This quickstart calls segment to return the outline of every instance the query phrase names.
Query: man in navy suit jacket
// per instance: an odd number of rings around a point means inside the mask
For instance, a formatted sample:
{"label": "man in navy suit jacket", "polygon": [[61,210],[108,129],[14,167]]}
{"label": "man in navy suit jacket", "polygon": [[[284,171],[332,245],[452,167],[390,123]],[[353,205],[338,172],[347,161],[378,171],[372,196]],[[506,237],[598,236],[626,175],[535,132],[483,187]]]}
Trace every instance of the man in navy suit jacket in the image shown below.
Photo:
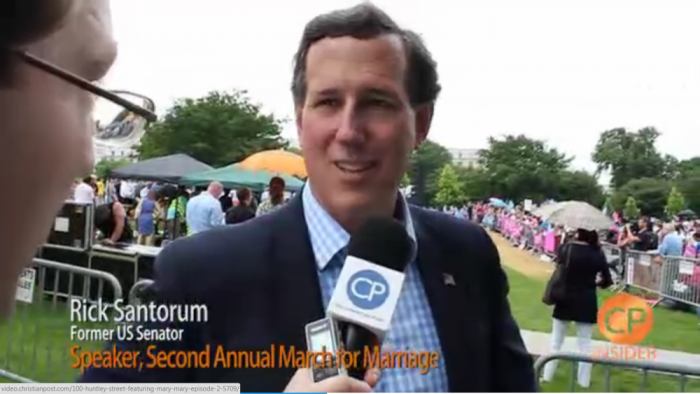
{"label": "man in navy suit jacket", "polygon": [[353,231],[370,216],[393,216],[402,221],[412,239],[414,251],[388,338],[392,349],[429,350],[441,354],[439,368],[425,375],[409,368],[383,369],[379,382],[369,377],[364,385],[323,387],[310,383],[307,372],[279,365],[269,369],[236,367],[194,368],[88,369],[81,380],[89,382],[236,382],[247,392],[301,391],[367,391],[374,385],[376,391],[410,392],[471,391],[535,391],[536,385],[531,356],[527,353],[507,301],[508,286],[495,246],[483,229],[463,220],[407,205],[397,190],[413,151],[427,138],[435,101],[440,90],[435,63],[418,35],[400,28],[389,16],[369,3],[319,16],[306,26],[297,55],[292,90],[295,102],[297,126],[310,181],[301,193],[281,209],[236,226],[213,229],[166,246],[156,261],[153,294],[157,303],[207,305],[208,322],[162,323],[151,326],[183,329],[182,341],[120,342],[119,349],[146,352],[150,345],[161,351],[197,351],[220,346],[232,352],[267,350],[274,344],[306,350],[305,324],[324,317],[324,306],[342,265],[341,252]]}
{"label": "man in navy suit jacket", "polygon": [[[155,345],[159,351],[199,350],[220,345],[229,350],[266,350],[274,343],[306,349],[304,329],[306,324],[324,317],[316,265],[305,222],[301,197],[296,197],[282,209],[239,225],[220,228],[172,243],[161,252],[156,265],[156,286],[153,290],[159,302],[175,304],[207,304],[209,320],[205,323],[165,324],[153,326],[183,329],[183,341],[145,343],[123,342],[118,344],[120,349],[146,351],[146,346]],[[417,233],[418,255],[416,260],[439,335],[450,391],[480,391],[485,392],[534,391],[535,382],[531,356],[525,350],[518,328],[511,315],[506,297],[508,290],[506,278],[500,267],[497,251],[487,234],[477,225],[441,213],[411,206],[410,210]],[[282,390],[295,372],[291,369],[245,369],[231,368],[209,369],[89,369],[82,379],[86,382],[240,382],[244,391],[273,392]]]}

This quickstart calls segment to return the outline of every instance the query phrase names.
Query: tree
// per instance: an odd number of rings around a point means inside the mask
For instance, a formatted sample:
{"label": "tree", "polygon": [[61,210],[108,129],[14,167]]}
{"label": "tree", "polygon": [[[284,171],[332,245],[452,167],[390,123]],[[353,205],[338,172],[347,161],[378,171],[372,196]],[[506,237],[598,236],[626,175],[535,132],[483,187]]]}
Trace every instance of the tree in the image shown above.
{"label": "tree", "polygon": [[472,166],[466,167],[462,166],[458,166],[454,168],[463,187],[464,196],[466,201],[482,201],[487,199],[492,195],[489,184],[489,176],[484,169]]}
{"label": "tree", "polygon": [[690,178],[696,176],[700,176],[700,156],[694,157],[690,159],[681,161],[678,164],[678,176],[681,178]]}
{"label": "tree", "polygon": [[300,148],[292,147],[288,147],[284,149],[287,151],[298,155],[303,156],[302,150]]}
{"label": "tree", "polygon": [[440,174],[438,182],[438,190],[435,199],[435,204],[443,206],[457,206],[463,204],[465,201],[463,189],[463,185],[461,184],[457,173],[451,164],[447,164],[443,168]]}
{"label": "tree", "polygon": [[604,203],[603,208],[607,213],[607,214],[611,215],[616,210],[612,202],[612,199],[609,197],[611,196],[607,196]]}
{"label": "tree", "polygon": [[409,176],[408,173],[404,173],[404,175],[402,178],[401,183],[401,187],[407,187],[411,185],[411,181]]}
{"label": "tree", "polygon": [[678,181],[677,185],[680,191],[684,197],[685,201],[690,209],[696,212],[700,212],[700,174],[697,176],[685,178]]}
{"label": "tree", "polygon": [[599,207],[604,203],[605,199],[602,189],[598,182],[597,177],[584,171],[570,171],[566,170],[561,172],[555,184],[555,192],[550,196],[558,201],[567,201],[571,200],[584,201],[594,206]]}
{"label": "tree", "polygon": [[531,199],[535,202],[540,202],[550,197],[556,189],[555,185],[561,172],[567,168],[571,160],[556,149],[547,147],[543,141],[531,139],[523,135],[508,135],[501,139],[489,138],[489,147],[479,152],[480,157],[479,163],[489,176],[490,188],[494,195],[519,201],[526,199]]}
{"label": "tree", "polygon": [[671,155],[665,154],[663,160],[663,169],[662,176],[666,179],[676,179],[680,174],[680,169],[681,169],[679,160],[675,157]]}
{"label": "tree", "polygon": [[282,122],[271,115],[264,115],[259,106],[251,103],[244,91],[235,91],[231,93],[221,92],[212,92],[202,98],[178,100],[161,120],[149,126],[138,147],[139,158],[144,159],[163,156],[176,153],[184,153],[216,167],[238,162],[252,154],[264,150],[285,148],[287,144],[280,136]]}
{"label": "tree", "polygon": [[683,196],[688,208],[696,212],[700,212],[700,156],[680,161],[678,167],[678,175],[676,178],[676,185],[679,191]]}
{"label": "tree", "polygon": [[127,165],[131,163],[128,159],[103,159],[95,165],[95,173],[98,178],[101,179],[107,178],[112,171],[116,169]]}
{"label": "tree", "polygon": [[633,179],[644,178],[660,178],[667,172],[673,172],[673,160],[667,160],[656,150],[655,143],[660,134],[654,127],[648,127],[635,132],[629,132],[623,128],[618,128],[605,131],[600,136],[591,158],[597,165],[597,173],[608,170],[612,173],[611,183],[614,188],[621,187]]}
{"label": "tree", "polygon": [[629,196],[626,201],[624,206],[623,213],[624,218],[628,220],[632,220],[638,218],[640,215],[640,211],[636,204],[636,200],[631,196]]}
{"label": "tree", "polygon": [[683,196],[678,190],[675,185],[673,186],[668,196],[666,207],[666,213],[671,217],[675,216],[680,212],[685,209],[686,204]]}
{"label": "tree", "polygon": [[629,197],[633,197],[642,214],[649,216],[660,217],[664,215],[665,211],[666,201],[672,186],[670,182],[662,179],[646,178],[632,180],[616,190],[612,197],[613,203],[616,209],[621,209]]}
{"label": "tree", "polygon": [[437,180],[443,167],[452,162],[452,158],[448,150],[440,144],[427,140],[414,152],[408,171],[408,175],[415,189],[414,201],[419,204],[426,205],[433,202],[434,197],[438,190]]}

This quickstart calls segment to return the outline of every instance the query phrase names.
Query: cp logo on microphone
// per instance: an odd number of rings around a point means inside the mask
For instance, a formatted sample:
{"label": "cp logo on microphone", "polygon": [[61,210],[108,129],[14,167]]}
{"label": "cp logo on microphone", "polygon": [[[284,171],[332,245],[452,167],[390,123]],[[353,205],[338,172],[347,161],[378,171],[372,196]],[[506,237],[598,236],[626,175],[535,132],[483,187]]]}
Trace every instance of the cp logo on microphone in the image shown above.
{"label": "cp logo on microphone", "polygon": [[354,274],[348,282],[347,289],[348,296],[352,303],[359,308],[367,310],[375,309],[381,306],[387,299],[389,295],[389,285],[385,278],[379,273],[373,270],[363,270]]}

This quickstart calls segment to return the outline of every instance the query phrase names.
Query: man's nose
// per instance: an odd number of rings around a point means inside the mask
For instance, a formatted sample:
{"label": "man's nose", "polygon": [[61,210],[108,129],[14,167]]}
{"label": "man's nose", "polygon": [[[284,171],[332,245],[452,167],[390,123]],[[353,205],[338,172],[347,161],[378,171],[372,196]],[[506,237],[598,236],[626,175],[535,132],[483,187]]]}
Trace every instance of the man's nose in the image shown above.
{"label": "man's nose", "polygon": [[361,115],[356,106],[349,100],[340,114],[339,125],[336,134],[336,140],[348,142],[354,142],[362,139],[364,135],[364,122]]}

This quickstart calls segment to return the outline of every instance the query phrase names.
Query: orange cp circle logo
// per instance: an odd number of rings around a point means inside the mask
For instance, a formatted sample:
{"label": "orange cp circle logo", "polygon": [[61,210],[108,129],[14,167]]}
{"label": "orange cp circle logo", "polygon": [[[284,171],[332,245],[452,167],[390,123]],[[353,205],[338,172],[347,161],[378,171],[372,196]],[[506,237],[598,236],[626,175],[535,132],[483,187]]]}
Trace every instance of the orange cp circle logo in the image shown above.
{"label": "orange cp circle logo", "polygon": [[644,340],[651,330],[653,325],[653,311],[645,299],[625,293],[620,293],[606,300],[603,304],[598,313],[598,326],[601,333],[610,341],[617,344],[632,345],[639,343]]}

